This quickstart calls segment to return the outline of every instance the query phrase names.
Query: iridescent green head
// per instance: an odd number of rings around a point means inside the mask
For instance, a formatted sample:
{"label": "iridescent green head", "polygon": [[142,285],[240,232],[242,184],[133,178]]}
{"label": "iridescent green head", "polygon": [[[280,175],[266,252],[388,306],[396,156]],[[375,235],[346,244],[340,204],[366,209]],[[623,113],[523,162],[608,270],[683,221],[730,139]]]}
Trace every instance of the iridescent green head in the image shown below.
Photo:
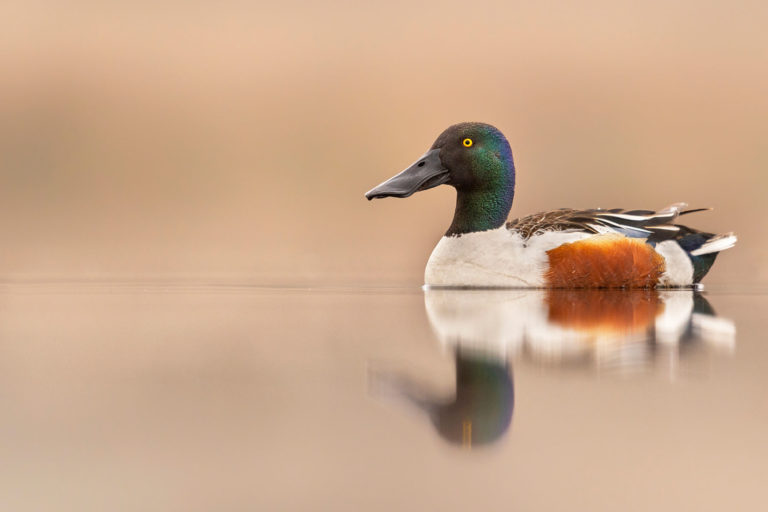
{"label": "iridescent green head", "polygon": [[457,190],[457,202],[453,222],[445,235],[455,235],[497,228],[504,224],[512,204],[514,194],[515,172],[511,149],[504,135],[493,126],[482,123],[460,123],[446,129],[423,156],[407,169],[368,192],[365,196],[369,199],[388,197],[407,197],[416,192],[445,184],[452,186]]}

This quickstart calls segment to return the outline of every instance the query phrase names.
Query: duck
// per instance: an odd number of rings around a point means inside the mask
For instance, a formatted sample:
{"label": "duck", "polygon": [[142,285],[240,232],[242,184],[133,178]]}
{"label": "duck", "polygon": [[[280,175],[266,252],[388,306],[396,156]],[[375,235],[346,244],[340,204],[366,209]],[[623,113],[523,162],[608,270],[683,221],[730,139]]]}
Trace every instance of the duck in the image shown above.
{"label": "duck", "polygon": [[687,203],[676,203],[656,211],[643,209],[562,208],[508,220],[514,197],[516,171],[509,142],[499,129],[487,123],[463,122],[446,128],[423,155],[403,171],[368,191],[364,196],[369,200],[391,197],[406,198],[418,192],[445,185],[456,189],[456,204],[452,222],[430,255],[425,270],[425,287],[492,288],[667,288],[699,286],[720,252],[734,246],[737,240],[735,233],[713,234],[676,223],[679,217],[702,211],[710,208],[687,209]]}

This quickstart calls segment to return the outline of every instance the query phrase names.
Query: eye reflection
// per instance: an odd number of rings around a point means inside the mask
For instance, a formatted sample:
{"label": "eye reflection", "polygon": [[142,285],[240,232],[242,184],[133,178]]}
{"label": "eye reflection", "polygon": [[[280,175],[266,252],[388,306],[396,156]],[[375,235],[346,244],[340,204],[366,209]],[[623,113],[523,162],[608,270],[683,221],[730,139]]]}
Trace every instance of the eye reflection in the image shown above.
{"label": "eye reflection", "polygon": [[503,437],[510,427],[515,403],[512,364],[532,364],[549,368],[577,368],[587,372],[652,375],[659,373],[663,379],[674,379],[685,369],[684,360],[709,351],[731,353],[735,344],[735,327],[731,321],[717,316],[705,296],[690,290],[642,290],[622,291],[600,290],[525,290],[503,291],[434,289],[425,291],[426,313],[438,341],[454,359],[455,389],[448,393],[437,392],[438,386],[417,377],[412,369],[369,370],[369,392],[381,399],[394,399],[427,417],[438,435],[449,443],[467,448],[491,445]]}

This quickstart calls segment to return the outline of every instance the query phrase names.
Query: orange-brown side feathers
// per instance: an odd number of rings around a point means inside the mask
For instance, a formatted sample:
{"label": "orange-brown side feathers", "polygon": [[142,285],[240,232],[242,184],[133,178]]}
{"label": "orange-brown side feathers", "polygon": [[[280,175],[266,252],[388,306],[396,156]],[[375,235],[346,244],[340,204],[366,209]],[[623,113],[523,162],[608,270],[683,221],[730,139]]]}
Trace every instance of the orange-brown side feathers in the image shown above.
{"label": "orange-brown side feathers", "polygon": [[555,288],[642,288],[655,287],[665,269],[664,259],[649,245],[642,240],[625,237],[621,235],[608,234],[591,237],[580,241],[564,244],[548,251],[549,267],[545,274],[547,286]]}

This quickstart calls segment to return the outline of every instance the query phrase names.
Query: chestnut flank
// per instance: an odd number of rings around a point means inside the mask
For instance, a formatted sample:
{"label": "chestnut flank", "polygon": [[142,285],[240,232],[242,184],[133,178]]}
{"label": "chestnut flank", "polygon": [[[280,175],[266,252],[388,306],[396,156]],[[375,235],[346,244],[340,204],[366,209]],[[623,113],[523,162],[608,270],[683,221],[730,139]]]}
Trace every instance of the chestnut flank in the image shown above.
{"label": "chestnut flank", "polygon": [[608,234],[595,236],[576,242],[564,244],[548,251],[549,267],[545,274],[547,286],[555,288],[651,288],[656,286],[665,268],[664,258],[643,240],[628,238],[621,235]]}

